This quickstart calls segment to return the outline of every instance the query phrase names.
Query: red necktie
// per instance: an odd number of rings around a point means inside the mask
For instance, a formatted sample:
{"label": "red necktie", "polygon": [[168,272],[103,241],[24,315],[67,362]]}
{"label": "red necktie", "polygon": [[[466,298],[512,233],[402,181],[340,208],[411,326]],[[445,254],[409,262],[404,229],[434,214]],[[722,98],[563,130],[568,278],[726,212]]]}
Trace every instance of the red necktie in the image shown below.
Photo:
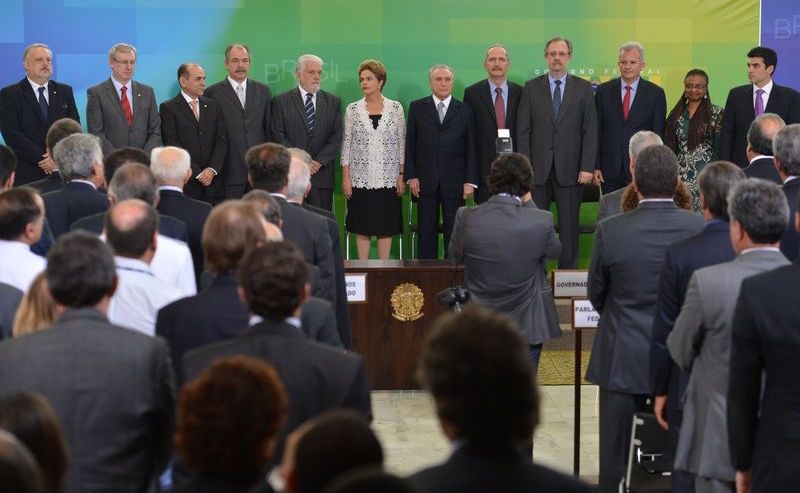
{"label": "red necktie", "polygon": [[124,114],[129,126],[131,126],[133,117],[132,116],[132,112],[130,104],[126,94],[127,92],[127,87],[122,85],[121,90],[121,103]]}
{"label": "red necktie", "polygon": [[502,89],[500,87],[496,87],[495,90],[496,95],[495,102],[496,123],[498,129],[506,128],[506,119],[504,101],[502,93]]}
{"label": "red necktie", "polygon": [[626,91],[625,95],[623,99],[623,111],[624,119],[627,120],[630,110],[631,86],[627,84],[625,87]]}

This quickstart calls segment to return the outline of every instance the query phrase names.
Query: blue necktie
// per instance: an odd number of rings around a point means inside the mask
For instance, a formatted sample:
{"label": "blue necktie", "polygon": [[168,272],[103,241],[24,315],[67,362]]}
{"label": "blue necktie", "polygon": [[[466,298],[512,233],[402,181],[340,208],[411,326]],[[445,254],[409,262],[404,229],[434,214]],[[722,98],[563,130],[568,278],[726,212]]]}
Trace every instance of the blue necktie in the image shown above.
{"label": "blue necktie", "polygon": [[556,86],[553,93],[553,103],[552,101],[553,107],[554,119],[557,119],[558,117],[561,105],[561,88],[560,88],[562,81],[560,80],[554,80]]}
{"label": "blue necktie", "polygon": [[39,87],[38,90],[39,95],[38,100],[41,112],[44,120],[46,123],[48,120],[48,115],[49,111],[47,99],[45,98],[44,91],[47,89],[44,87]]}
{"label": "blue necktie", "polygon": [[314,123],[315,115],[315,110],[314,105],[312,99],[314,94],[308,93],[306,95],[305,109],[307,120],[309,134],[313,134]]}

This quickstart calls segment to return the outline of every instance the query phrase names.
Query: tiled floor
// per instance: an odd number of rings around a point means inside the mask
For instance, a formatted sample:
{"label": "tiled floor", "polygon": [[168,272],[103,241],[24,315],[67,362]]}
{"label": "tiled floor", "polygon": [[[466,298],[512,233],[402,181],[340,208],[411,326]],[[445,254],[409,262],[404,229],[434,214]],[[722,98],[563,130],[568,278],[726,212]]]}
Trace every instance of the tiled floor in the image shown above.
{"label": "tiled floor", "polygon": [[[401,392],[377,391],[372,393],[374,419],[373,425],[383,445],[388,469],[401,475],[407,475],[427,466],[443,461],[449,453],[449,445],[440,430],[429,394],[419,391],[405,391]],[[541,400],[541,422],[534,437],[534,461],[571,475],[573,466],[574,389],[570,385],[540,386]],[[581,439],[580,470],[582,478],[595,483],[598,472],[598,443],[597,390],[595,386],[583,385],[581,395]]]}

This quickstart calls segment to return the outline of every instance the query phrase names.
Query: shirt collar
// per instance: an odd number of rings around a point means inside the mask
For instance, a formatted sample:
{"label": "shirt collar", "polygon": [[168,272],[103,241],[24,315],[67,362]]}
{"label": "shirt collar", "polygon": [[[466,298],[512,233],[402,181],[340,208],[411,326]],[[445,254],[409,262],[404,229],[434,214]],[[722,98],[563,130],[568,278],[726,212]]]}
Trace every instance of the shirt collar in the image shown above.
{"label": "shirt collar", "polygon": [[561,81],[563,87],[564,86],[567,78],[567,74],[565,73],[562,77],[558,78],[553,77],[549,72],[548,74],[548,79],[551,86],[554,85],[555,81],[557,80]]}
{"label": "shirt collar", "polygon": [[[38,97],[38,89],[39,87],[43,87],[47,89],[48,86],[49,80],[43,85],[38,84],[30,79],[26,77],[29,83],[32,87],[34,91],[37,95]],[[49,91],[45,90],[46,94]]]}
{"label": "shirt collar", "polygon": [[[300,91],[303,102],[305,103],[306,98],[307,98],[306,94],[312,94],[305,90],[302,86],[298,85],[298,87]],[[315,101],[316,97],[316,93],[313,93],[312,97],[312,101]]]}
{"label": "shirt collar", "polygon": [[[283,320],[285,323],[293,326],[299,330],[301,330],[302,327],[300,318],[296,317],[289,317]],[[256,325],[264,321],[263,317],[256,315],[251,315],[249,319],[249,325],[251,326]]]}
{"label": "shirt collar", "polygon": [[434,105],[438,110],[438,103],[440,102],[444,103],[445,110],[446,109],[448,109],[451,101],[452,99],[452,93],[451,95],[447,95],[449,96],[443,100],[438,99],[435,95],[432,95],[433,101],[434,101]]}
{"label": "shirt collar", "polygon": [[627,84],[624,80],[620,78],[622,92],[624,93],[627,85],[631,86],[631,91],[635,93],[638,88],[638,86],[641,79],[641,77],[638,77],[633,83]]}
{"label": "shirt collar", "polygon": [[749,164],[752,164],[754,161],[762,159],[769,159],[774,161],[774,157],[773,156],[761,155],[759,154],[752,158],[749,162]]}
{"label": "shirt collar", "polygon": [[118,256],[114,257],[117,268],[123,268],[121,269],[137,272],[141,272],[147,274],[151,274],[150,266],[146,263],[138,259],[126,257]]}
{"label": "shirt collar", "polygon": [[95,190],[97,190],[97,186],[92,182],[88,180],[80,179],[73,179],[69,181],[72,183],[82,183],[90,185]]}
{"label": "shirt collar", "polygon": [[745,249],[740,252],[739,256],[752,252],[762,251],[766,251],[779,253],[780,249],[777,247],[752,247],[754,248],[749,248]]}
{"label": "shirt collar", "polygon": [[195,99],[192,98],[188,95],[182,90],[181,89],[181,94],[187,103],[191,103],[193,101],[199,101],[199,98]]}
{"label": "shirt collar", "polygon": [[670,198],[647,198],[639,200],[639,204],[649,202],[674,202],[674,199]]}
{"label": "shirt collar", "polygon": [[158,188],[159,191],[164,190],[174,191],[178,192],[183,193],[183,189],[179,187],[175,186],[165,185],[163,185]]}
{"label": "shirt collar", "polygon": [[783,182],[783,184],[785,184],[798,178],[797,176],[788,176]]}
{"label": "shirt collar", "polygon": [[508,82],[506,78],[499,86],[490,80],[488,80],[489,85],[492,93],[493,95],[495,92],[495,88],[500,87],[503,93],[506,94],[508,93]]}
{"label": "shirt collar", "polygon": [[774,85],[774,81],[770,80],[767,84],[760,88],[754,84],[753,83],[753,88],[754,94],[759,89],[763,90],[766,95],[769,96]]}
{"label": "shirt collar", "polygon": [[111,79],[113,85],[118,93],[121,92],[121,87],[125,86],[127,89],[128,93],[130,93],[132,88],[132,80],[130,80],[126,83],[124,84],[118,81],[112,76]]}
{"label": "shirt collar", "polygon": [[30,253],[31,246],[21,241],[15,240],[0,240],[0,246],[6,249],[10,249],[24,251]]}
{"label": "shirt collar", "polygon": [[240,82],[242,83],[235,81],[232,77],[228,76],[227,79],[235,91],[237,87],[237,86],[241,85],[242,86],[245,93],[246,93],[247,89],[247,84],[248,80],[246,77],[244,81]]}

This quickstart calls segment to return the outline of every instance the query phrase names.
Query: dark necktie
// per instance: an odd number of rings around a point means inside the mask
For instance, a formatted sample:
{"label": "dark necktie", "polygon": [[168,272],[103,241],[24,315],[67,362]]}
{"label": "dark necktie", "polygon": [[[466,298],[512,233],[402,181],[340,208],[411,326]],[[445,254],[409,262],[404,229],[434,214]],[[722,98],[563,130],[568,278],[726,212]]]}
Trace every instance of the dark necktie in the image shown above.
{"label": "dark necktie", "polygon": [[121,103],[124,114],[127,122],[130,127],[133,119],[132,110],[128,98],[126,94],[127,90],[127,86],[121,86]]}
{"label": "dark necktie", "polygon": [[627,120],[630,110],[631,92],[632,88],[629,84],[625,86],[626,91],[625,95],[623,99],[623,115],[625,120]]}
{"label": "dark necktie", "polygon": [[763,95],[766,92],[762,89],[758,89],[756,92],[756,98],[754,112],[755,110],[755,116],[757,117],[763,114],[765,110],[764,108]]}
{"label": "dark necktie", "polygon": [[40,108],[44,121],[47,122],[48,120],[48,115],[49,111],[47,99],[46,100],[44,93],[47,87],[39,87],[38,90],[39,95],[38,96],[38,100]]}
{"label": "dark necktie", "polygon": [[506,128],[506,118],[504,101],[501,87],[496,87],[495,90],[496,95],[495,102],[496,123],[498,129]]}
{"label": "dark necktie", "polygon": [[309,134],[313,134],[314,123],[315,117],[315,110],[314,105],[312,99],[314,94],[308,93],[306,95],[305,109]]}
{"label": "dark necktie", "polygon": [[561,92],[561,86],[562,80],[555,80],[556,87],[553,92],[553,107],[554,119],[558,119],[558,117],[562,101]]}

